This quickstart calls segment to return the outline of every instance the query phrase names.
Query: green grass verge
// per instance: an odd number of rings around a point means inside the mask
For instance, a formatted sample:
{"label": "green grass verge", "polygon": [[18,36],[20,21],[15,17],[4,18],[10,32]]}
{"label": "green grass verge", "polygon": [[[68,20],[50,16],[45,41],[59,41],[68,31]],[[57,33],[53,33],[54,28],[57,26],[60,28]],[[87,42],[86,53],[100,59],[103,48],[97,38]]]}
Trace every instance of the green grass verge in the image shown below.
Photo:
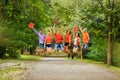
{"label": "green grass verge", "polygon": [[120,67],[115,66],[111,65],[108,65],[103,62],[96,61],[90,60],[84,59],[86,60],[83,59],[82,61],[86,62],[97,65],[98,66],[103,67],[116,72],[120,74]]}
{"label": "green grass verge", "polygon": [[[119,75],[120,73],[120,67],[115,66],[111,65],[110,66],[106,64],[103,63],[105,62],[101,62],[88,59],[75,58],[72,60],[76,61],[85,62],[90,64],[94,64],[94,65],[102,67],[113,71],[118,73]],[[66,59],[68,59],[67,57]],[[71,60],[70,58],[69,60]]]}
{"label": "green grass verge", "polygon": [[28,55],[21,55],[19,59],[17,60],[29,61],[34,61],[41,60],[41,57],[40,56]]}
{"label": "green grass verge", "polygon": [[21,71],[22,69],[20,67],[12,66],[8,66],[10,67],[5,67],[2,69],[0,69],[0,80],[14,80],[15,77],[16,79],[15,74],[16,73],[17,73]]}
{"label": "green grass verge", "polygon": [[[19,66],[23,64],[20,62],[25,62],[26,64],[26,60],[28,64],[28,61],[36,61],[41,60],[41,57],[37,56],[29,55],[22,55],[17,59],[10,59],[12,58],[6,59],[0,59],[0,65],[6,65],[7,63],[11,63],[15,65],[3,66],[5,67],[0,66],[0,80],[19,80],[19,76],[18,73],[22,73],[20,72],[25,69],[27,68],[25,67],[26,68]],[[4,63],[6,64],[1,64]]]}
{"label": "green grass verge", "polygon": [[120,43],[116,42],[115,45],[114,50],[113,48],[112,61],[113,65],[118,66],[120,67]]}
{"label": "green grass verge", "polygon": [[41,60],[41,57],[40,56],[28,55],[19,55],[21,56],[17,59],[8,58],[6,59],[0,59],[0,64],[3,63],[10,62],[23,61],[34,61]]}

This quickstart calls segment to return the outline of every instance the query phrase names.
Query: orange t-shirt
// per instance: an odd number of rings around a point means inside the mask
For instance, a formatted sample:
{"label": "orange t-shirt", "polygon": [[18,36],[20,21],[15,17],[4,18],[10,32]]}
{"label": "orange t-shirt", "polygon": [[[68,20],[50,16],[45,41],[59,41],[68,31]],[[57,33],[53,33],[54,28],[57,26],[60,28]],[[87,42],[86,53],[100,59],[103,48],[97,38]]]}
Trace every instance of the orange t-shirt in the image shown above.
{"label": "orange t-shirt", "polygon": [[52,41],[52,36],[50,35],[46,35],[45,38],[45,42],[47,43],[51,43]]}
{"label": "orange t-shirt", "polygon": [[63,39],[63,38],[60,34],[54,33],[55,41],[57,43],[61,43]]}
{"label": "orange t-shirt", "polygon": [[88,43],[89,41],[89,36],[87,32],[82,32],[82,37],[84,38],[82,38],[84,43]]}
{"label": "orange t-shirt", "polygon": [[71,35],[70,34],[66,34],[65,38],[65,42],[70,42],[70,39]]}

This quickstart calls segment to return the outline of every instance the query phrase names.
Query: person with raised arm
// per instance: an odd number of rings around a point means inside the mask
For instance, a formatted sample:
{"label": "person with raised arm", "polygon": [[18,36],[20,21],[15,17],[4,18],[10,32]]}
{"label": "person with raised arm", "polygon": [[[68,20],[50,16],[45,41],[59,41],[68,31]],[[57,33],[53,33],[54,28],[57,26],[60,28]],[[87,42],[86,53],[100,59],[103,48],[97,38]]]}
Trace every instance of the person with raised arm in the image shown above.
{"label": "person with raised arm", "polygon": [[40,51],[40,52],[44,52],[44,44],[45,36],[42,31],[41,29],[39,32],[33,27],[32,26],[33,31],[37,34],[39,41],[39,45],[41,50]]}
{"label": "person with raised arm", "polygon": [[89,35],[87,31],[87,28],[83,28],[83,30],[79,25],[79,28],[82,34],[82,47],[83,57],[85,58],[86,55],[88,50],[88,44],[90,40]]}
{"label": "person with raised arm", "polygon": [[55,45],[54,48],[56,53],[58,50],[59,47],[62,51],[64,50],[63,45],[63,39],[62,34],[61,36],[59,29],[56,33],[55,27],[54,25],[54,35],[55,41]]}
{"label": "person with raised arm", "polygon": [[47,52],[51,52],[52,46],[52,32],[50,28],[49,27],[49,31],[48,31],[46,36],[45,37],[45,42],[46,50]]}
{"label": "person with raised arm", "polygon": [[37,35],[38,36],[40,49],[35,51],[37,51],[37,53],[44,52],[44,42],[45,36],[42,32],[42,30],[41,30],[38,32],[34,27],[34,23],[32,22],[31,21],[28,25],[28,27],[34,31]]}
{"label": "person with raised arm", "polygon": [[[67,30],[65,35],[64,42],[64,49],[65,53],[67,53],[69,59],[70,55],[71,51],[70,53],[71,45],[71,41],[72,35],[70,30]],[[64,30],[63,26],[62,29],[63,30]]]}

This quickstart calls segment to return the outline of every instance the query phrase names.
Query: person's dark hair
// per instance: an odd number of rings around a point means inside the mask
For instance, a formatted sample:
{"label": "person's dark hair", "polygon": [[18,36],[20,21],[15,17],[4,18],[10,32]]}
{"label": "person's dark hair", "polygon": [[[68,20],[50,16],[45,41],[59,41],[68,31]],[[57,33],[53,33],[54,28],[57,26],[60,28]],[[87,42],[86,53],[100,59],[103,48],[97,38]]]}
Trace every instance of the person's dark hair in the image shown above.
{"label": "person's dark hair", "polygon": [[67,30],[66,33],[70,32],[68,33],[71,34],[71,31],[69,30]]}
{"label": "person's dark hair", "polygon": [[68,31],[70,30],[66,30],[66,34]]}
{"label": "person's dark hair", "polygon": [[80,36],[80,35],[77,31],[75,34],[75,37],[77,33],[79,38]]}
{"label": "person's dark hair", "polygon": [[71,31],[69,31],[69,34],[71,34]]}

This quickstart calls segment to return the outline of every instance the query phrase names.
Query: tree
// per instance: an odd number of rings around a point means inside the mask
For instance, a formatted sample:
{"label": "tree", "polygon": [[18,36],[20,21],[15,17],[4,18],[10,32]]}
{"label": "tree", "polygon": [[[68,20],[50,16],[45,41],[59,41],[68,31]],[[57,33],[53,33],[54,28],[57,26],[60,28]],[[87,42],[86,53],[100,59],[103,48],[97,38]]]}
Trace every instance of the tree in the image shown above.
{"label": "tree", "polygon": [[1,26],[0,27],[4,28],[3,29],[2,33],[3,31],[2,37],[4,37],[4,39],[0,44],[1,45],[5,45],[6,50],[8,50],[9,51],[5,53],[7,53],[16,54],[19,49],[22,51],[22,48],[26,47],[30,47],[36,45],[34,44],[38,43],[37,38],[33,31],[28,28],[28,25],[30,21],[34,22],[35,23],[35,27],[37,30],[42,29],[47,26],[51,25],[51,20],[49,20],[49,18],[47,14],[47,10],[45,9],[49,8],[44,4],[43,3],[41,0],[35,0],[37,1],[31,0],[26,0],[28,1],[24,0],[1,0],[0,3],[0,18],[2,18]]}
{"label": "tree", "polygon": [[99,4],[101,5],[101,9],[102,9],[105,16],[106,24],[108,25],[107,30],[108,28],[108,38],[107,53],[107,64],[110,65],[111,65],[112,57],[112,49],[114,46],[113,47],[114,43],[114,37],[115,37],[117,36],[113,34],[117,33],[114,31],[117,26],[116,22],[118,22],[117,19],[116,15],[115,17],[116,14],[114,14],[118,11],[117,6],[118,3],[119,5],[120,1],[118,0],[98,0]]}

